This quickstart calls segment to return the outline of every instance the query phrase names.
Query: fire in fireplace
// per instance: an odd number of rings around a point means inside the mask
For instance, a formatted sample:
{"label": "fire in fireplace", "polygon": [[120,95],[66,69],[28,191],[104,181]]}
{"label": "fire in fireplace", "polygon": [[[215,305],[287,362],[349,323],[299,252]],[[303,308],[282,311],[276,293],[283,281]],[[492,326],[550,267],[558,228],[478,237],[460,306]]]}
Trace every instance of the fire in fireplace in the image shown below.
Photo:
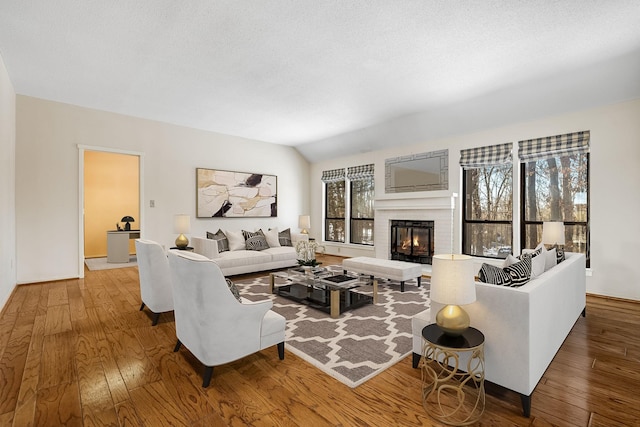
{"label": "fire in fireplace", "polygon": [[434,251],[434,221],[396,220],[391,220],[391,224],[390,228],[391,232],[391,259],[426,264],[431,264]]}

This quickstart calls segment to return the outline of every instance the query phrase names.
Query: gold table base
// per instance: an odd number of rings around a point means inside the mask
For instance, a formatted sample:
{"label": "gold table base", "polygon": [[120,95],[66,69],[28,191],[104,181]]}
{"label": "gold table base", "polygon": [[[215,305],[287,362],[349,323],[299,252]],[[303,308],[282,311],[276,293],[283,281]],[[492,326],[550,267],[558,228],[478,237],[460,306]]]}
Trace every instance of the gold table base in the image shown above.
{"label": "gold table base", "polygon": [[[446,424],[460,426],[473,424],[479,420],[484,411],[485,405],[484,374],[484,361],[483,344],[470,348],[451,348],[439,346],[424,339],[423,356],[421,361],[423,390],[422,394],[423,406],[428,414],[435,419]],[[460,355],[466,353],[470,356],[465,366],[461,366]]]}

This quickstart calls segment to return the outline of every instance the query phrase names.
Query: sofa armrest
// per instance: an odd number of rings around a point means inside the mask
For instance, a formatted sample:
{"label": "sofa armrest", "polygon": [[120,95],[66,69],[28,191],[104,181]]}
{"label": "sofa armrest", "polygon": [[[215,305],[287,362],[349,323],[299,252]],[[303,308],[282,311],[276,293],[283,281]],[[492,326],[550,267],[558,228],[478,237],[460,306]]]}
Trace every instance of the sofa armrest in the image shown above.
{"label": "sofa armrest", "polygon": [[192,237],[191,242],[193,246],[195,253],[202,255],[210,259],[214,259],[220,257],[218,250],[218,245],[216,240],[198,237]]}

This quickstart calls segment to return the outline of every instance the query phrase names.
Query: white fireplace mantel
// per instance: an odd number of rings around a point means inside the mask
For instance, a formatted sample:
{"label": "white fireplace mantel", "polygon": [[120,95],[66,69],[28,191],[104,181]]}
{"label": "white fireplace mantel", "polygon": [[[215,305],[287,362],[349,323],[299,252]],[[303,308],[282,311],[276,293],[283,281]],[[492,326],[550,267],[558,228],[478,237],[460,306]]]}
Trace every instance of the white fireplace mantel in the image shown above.
{"label": "white fireplace mantel", "polygon": [[374,237],[376,258],[390,259],[390,220],[430,220],[435,222],[435,254],[452,252],[452,218],[458,193],[453,194],[441,197],[399,198],[379,198],[374,201],[375,219]]}

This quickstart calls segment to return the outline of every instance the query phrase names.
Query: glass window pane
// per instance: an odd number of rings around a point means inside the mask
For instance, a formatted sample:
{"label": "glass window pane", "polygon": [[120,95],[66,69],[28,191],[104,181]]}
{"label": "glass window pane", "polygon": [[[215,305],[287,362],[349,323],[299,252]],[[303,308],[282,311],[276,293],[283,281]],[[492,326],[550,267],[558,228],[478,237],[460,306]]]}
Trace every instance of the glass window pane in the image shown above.
{"label": "glass window pane", "polygon": [[339,181],[326,184],[326,214],[327,218],[345,218],[345,181]]}
{"label": "glass window pane", "polygon": [[374,218],[374,201],[375,195],[373,179],[366,180],[351,181],[351,218]]}
{"label": "glass window pane", "polygon": [[470,223],[466,223],[464,231],[466,235],[464,253],[468,255],[497,258],[506,258],[512,251],[512,224]]}
{"label": "glass window pane", "polygon": [[504,221],[512,221],[512,165],[504,165],[483,168],[471,169],[465,170],[465,182],[466,186],[465,205],[465,220],[471,220]]}
{"label": "glass window pane", "polygon": [[524,190],[524,205],[525,221],[550,221],[587,222],[588,188],[588,154],[578,154],[552,158],[525,163]]}
{"label": "glass window pane", "polygon": [[371,220],[355,220],[351,220],[351,229],[350,231],[351,235],[350,239],[351,243],[359,244],[372,245],[374,244],[373,237],[373,226],[374,222]]}
{"label": "glass window pane", "polygon": [[327,219],[325,222],[325,241],[344,242],[345,240],[345,220],[335,220]]}

